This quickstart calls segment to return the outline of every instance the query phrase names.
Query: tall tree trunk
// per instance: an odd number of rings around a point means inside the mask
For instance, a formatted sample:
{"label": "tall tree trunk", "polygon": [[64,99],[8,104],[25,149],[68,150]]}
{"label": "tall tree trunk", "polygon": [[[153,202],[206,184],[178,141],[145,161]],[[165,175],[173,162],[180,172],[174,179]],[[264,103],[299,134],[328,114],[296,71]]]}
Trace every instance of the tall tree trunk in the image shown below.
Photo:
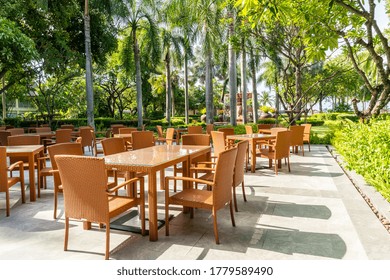
{"label": "tall tree trunk", "polygon": [[189,122],[189,100],[188,83],[188,62],[187,53],[185,53],[184,69],[184,73],[185,91],[185,123],[188,124]]}
{"label": "tall tree trunk", "polygon": [[139,48],[137,39],[136,35],[136,31],[137,30],[133,29],[132,33],[134,45],[134,56],[136,72],[136,81],[137,101],[137,108],[138,124],[138,128],[142,128],[143,124],[143,114],[142,93],[142,85],[141,72],[140,59]]}
{"label": "tall tree trunk", "polygon": [[171,124],[172,104],[172,102],[171,95],[172,97],[171,88],[170,61],[170,54],[168,50],[165,57],[166,77],[166,119],[169,125]]}
{"label": "tall tree trunk", "polygon": [[[2,115],[3,121],[6,117],[6,93],[4,90],[2,93]],[[3,75],[2,82],[2,86],[4,89],[5,85],[5,78]]]}
{"label": "tall tree trunk", "polygon": [[212,55],[211,50],[208,50],[207,56],[206,59],[206,106],[206,123],[209,124],[213,123],[213,115],[214,117],[213,108],[213,94],[212,73]]}
{"label": "tall tree trunk", "polygon": [[[237,125],[237,85],[236,60],[236,54],[234,49],[232,45],[229,40],[228,50],[229,60],[229,81],[230,103],[230,123],[233,127]],[[230,17],[232,20],[229,26],[229,39],[230,37],[231,39],[234,34],[234,18],[233,11],[229,12],[231,13]]]}
{"label": "tall tree trunk", "polygon": [[246,51],[244,41],[244,37],[242,40],[241,47],[242,51],[241,58],[241,78],[242,98],[242,115],[243,123],[246,124],[247,122],[247,90],[246,71]]}
{"label": "tall tree trunk", "polygon": [[258,109],[257,90],[256,71],[255,63],[254,58],[253,50],[252,49],[250,53],[251,57],[251,60],[252,62],[250,66],[251,67],[252,77],[252,99],[253,117],[253,122],[256,123],[257,123],[258,119]]}
{"label": "tall tree trunk", "polygon": [[90,29],[90,22],[89,9],[88,0],[85,0],[84,26],[85,30],[85,41],[86,63],[86,90],[87,112],[87,124],[94,128],[94,102],[93,87],[92,64],[91,44]]}

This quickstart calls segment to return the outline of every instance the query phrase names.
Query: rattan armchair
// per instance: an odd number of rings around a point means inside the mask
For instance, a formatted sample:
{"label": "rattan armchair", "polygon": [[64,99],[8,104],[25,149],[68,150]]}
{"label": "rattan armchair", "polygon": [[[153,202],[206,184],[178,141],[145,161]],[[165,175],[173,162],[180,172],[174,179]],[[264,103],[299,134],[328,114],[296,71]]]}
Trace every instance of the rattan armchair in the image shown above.
{"label": "rattan armchair", "polygon": [[135,150],[150,147],[155,145],[155,140],[154,135],[152,131],[134,131],[131,133],[132,137],[132,149]]}
{"label": "rattan armchair", "polygon": [[188,130],[187,129],[188,134],[202,134],[203,132],[202,126],[197,126],[191,125],[193,126],[188,126],[187,128]]}
{"label": "rattan armchair", "polygon": [[[66,252],[68,248],[69,230],[69,218],[86,220],[89,223],[94,222],[105,225],[106,233],[105,260],[109,259],[110,249],[110,219],[119,215],[134,207],[140,206],[141,225],[141,229],[143,236],[145,233],[145,213],[144,190],[144,178],[134,178],[126,181],[116,187],[111,189],[107,189],[107,178],[104,158],[88,157],[82,156],[57,155],[55,159],[58,166],[59,174],[63,185],[65,213],[65,228],[64,249]],[[139,181],[139,194],[134,197],[111,195],[126,184],[135,184]]]}
{"label": "rattan armchair", "polygon": [[[19,161],[15,162],[9,166],[7,166],[7,160],[6,147],[0,145],[0,192],[5,192],[6,196],[5,195],[6,203],[6,216],[10,216],[10,196],[9,189],[13,186],[19,183],[21,188],[21,193],[22,203],[25,203],[25,188],[24,179],[23,162]],[[10,177],[7,172],[11,172],[17,168],[19,170],[20,176],[14,176]]]}
{"label": "rattan armchair", "polygon": [[303,143],[307,143],[308,145],[309,151],[310,153],[310,136],[311,126],[313,125],[309,124],[301,124],[301,126],[304,126],[304,132]]}
{"label": "rattan armchair", "polygon": [[275,161],[275,174],[278,175],[278,165],[279,165],[277,161],[281,161],[284,157],[286,163],[288,166],[288,170],[290,173],[290,160],[289,162],[290,154],[290,149],[291,133],[293,132],[286,130],[276,132],[276,138],[274,142],[266,145],[268,147],[261,149],[260,153],[260,157],[269,159],[269,167],[272,167],[272,161]]}
{"label": "rattan armchair", "polygon": [[57,217],[58,197],[58,193],[62,193],[63,189],[61,179],[58,173],[52,171],[58,169],[57,164],[55,158],[56,155],[83,155],[83,151],[81,143],[59,143],[61,144],[52,145],[48,147],[48,153],[50,158],[52,170],[51,172],[55,176],[53,177],[54,181],[54,207],[53,218],[56,219]]}
{"label": "rattan armchair", "polygon": [[298,153],[298,148],[301,148],[303,157],[304,155],[304,140],[303,142],[304,134],[304,129],[306,129],[302,126],[290,126],[290,131],[292,132],[291,137],[290,147],[292,148],[292,152],[294,153]]}
{"label": "rattan armchair", "polygon": [[[237,151],[235,147],[228,150],[221,152],[215,170],[214,178],[212,182],[190,177],[166,177],[165,182],[165,223],[166,235],[169,236],[169,205],[180,205],[191,208],[191,219],[193,216],[194,208],[201,208],[211,210],[213,218],[215,240],[216,244],[219,244],[219,238],[217,222],[217,211],[223,208],[227,204],[229,204],[232,225],[235,226],[233,206],[232,205],[232,190],[233,176],[226,176],[226,174],[233,174],[234,167]],[[190,188],[186,188],[179,192],[171,196],[169,194],[169,181],[179,181],[204,184],[211,186],[212,191]]]}

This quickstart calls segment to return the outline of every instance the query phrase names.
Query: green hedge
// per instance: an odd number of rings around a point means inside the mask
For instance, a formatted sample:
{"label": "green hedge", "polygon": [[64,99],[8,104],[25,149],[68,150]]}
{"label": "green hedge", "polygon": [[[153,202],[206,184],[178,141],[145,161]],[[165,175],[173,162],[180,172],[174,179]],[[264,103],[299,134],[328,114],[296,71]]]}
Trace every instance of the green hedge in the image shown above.
{"label": "green hedge", "polygon": [[347,168],[355,171],[363,176],[367,182],[374,186],[389,202],[390,200],[390,120],[377,120],[373,119],[369,124],[356,123],[350,122],[342,128],[335,132],[335,136],[332,143],[343,157],[347,165]]}

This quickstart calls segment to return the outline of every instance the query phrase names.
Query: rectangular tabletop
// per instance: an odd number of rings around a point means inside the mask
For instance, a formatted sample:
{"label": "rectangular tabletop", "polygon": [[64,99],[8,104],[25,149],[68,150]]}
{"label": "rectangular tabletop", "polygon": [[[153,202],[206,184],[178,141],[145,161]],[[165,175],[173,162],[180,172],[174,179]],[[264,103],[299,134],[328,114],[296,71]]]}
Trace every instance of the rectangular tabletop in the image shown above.
{"label": "rectangular tabletop", "polygon": [[35,159],[35,155],[43,152],[45,146],[41,145],[22,145],[20,146],[7,146],[6,148],[7,156],[19,156],[28,157],[29,162],[29,175],[30,197],[30,201],[35,201],[36,199],[35,184],[35,169],[34,165]]}
{"label": "rectangular tabletop", "polygon": [[148,175],[148,194],[149,216],[149,237],[150,241],[154,241],[158,240],[157,202],[157,186],[156,173],[168,167],[182,162],[184,176],[189,175],[189,162],[194,158],[202,155],[211,153],[211,146],[196,146],[174,145],[158,145],[156,146],[115,154],[104,157],[107,168],[115,168],[119,170],[133,172],[146,172]]}
{"label": "rectangular tabletop", "polygon": [[253,134],[243,134],[231,135],[227,135],[227,139],[234,140],[247,140],[250,142],[251,152],[251,172],[254,173],[256,168],[256,144],[258,141],[276,139],[276,135],[255,133]]}

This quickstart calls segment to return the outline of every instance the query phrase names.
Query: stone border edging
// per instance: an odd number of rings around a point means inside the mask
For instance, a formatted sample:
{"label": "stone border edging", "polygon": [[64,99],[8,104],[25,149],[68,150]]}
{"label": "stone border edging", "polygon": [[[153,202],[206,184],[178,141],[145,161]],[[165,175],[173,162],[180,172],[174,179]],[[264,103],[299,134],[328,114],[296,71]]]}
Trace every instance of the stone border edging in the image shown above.
{"label": "stone border edging", "polygon": [[371,185],[367,184],[362,176],[353,171],[347,170],[344,166],[344,161],[341,155],[337,153],[336,149],[330,145],[326,145],[326,147],[332,156],[336,161],[360,194],[385,228],[390,234],[390,203],[377,191]]}

